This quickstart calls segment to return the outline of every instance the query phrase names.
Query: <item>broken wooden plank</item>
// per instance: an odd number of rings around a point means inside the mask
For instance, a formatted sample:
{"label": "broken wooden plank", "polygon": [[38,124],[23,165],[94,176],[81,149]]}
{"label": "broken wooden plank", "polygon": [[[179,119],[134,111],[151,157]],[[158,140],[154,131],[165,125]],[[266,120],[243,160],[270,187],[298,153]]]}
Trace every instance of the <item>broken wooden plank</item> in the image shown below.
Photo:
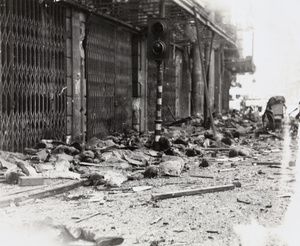
{"label": "broken wooden plank", "polygon": [[138,192],[138,191],[142,191],[152,189],[152,186],[140,186],[136,187],[132,187],[133,191]]}
{"label": "broken wooden plank", "polygon": [[217,171],[219,172],[226,172],[238,170],[239,169],[233,168],[229,168],[225,169],[221,169]]}
{"label": "broken wooden plank", "polygon": [[247,204],[251,204],[251,202],[250,201],[242,200],[238,198],[237,197],[237,202]]}
{"label": "broken wooden plank", "polygon": [[0,200],[0,208],[10,206],[11,202],[17,205],[21,202],[31,199],[39,199],[51,196],[65,192],[83,185],[83,181],[72,181],[74,180],[67,182],[64,184],[55,185],[49,188],[49,187],[39,189],[35,189],[31,191],[7,197],[1,197]]}
{"label": "broken wooden plank", "polygon": [[201,178],[215,179],[214,178],[213,176],[197,175],[190,175],[190,177]]}
{"label": "broken wooden plank", "polygon": [[229,148],[201,148],[201,150],[214,151],[228,151],[231,149]]}
{"label": "broken wooden plank", "polygon": [[44,178],[39,176],[21,176],[20,178],[19,176],[18,184],[21,186],[40,186],[44,184]]}
{"label": "broken wooden plank", "polygon": [[274,162],[262,161],[260,162],[252,162],[253,165],[280,165],[283,163],[279,162]]}
{"label": "broken wooden plank", "polygon": [[163,217],[161,217],[163,216],[159,217],[152,221],[150,224],[151,225],[155,224],[160,221]]}
{"label": "broken wooden plank", "polygon": [[[99,164],[85,162],[79,162],[79,165],[90,166],[100,167],[103,165]],[[111,164],[110,167],[113,167]]]}
{"label": "broken wooden plank", "polygon": [[281,166],[277,165],[268,165],[268,167],[273,168],[281,168]]}
{"label": "broken wooden plank", "polygon": [[205,232],[210,233],[214,233],[219,234],[219,231],[215,230],[208,230]]}
{"label": "broken wooden plank", "polygon": [[[25,188],[27,187],[22,187],[21,190],[19,190],[11,192],[5,194],[6,199],[7,198],[11,196],[14,196],[21,193],[24,194],[27,192],[35,190],[40,190],[45,187],[47,187],[45,186],[50,184],[47,184],[43,183],[45,184],[41,187],[42,186],[35,187],[31,187]],[[57,183],[56,184],[56,185],[61,184],[63,183],[61,182]]]}
{"label": "broken wooden plank", "polygon": [[288,198],[292,196],[294,194],[290,193],[286,193],[286,194],[275,196],[278,198]]}
{"label": "broken wooden plank", "polygon": [[98,215],[100,215],[104,213],[102,212],[98,212],[96,213],[81,219],[78,220],[74,223],[79,223],[85,220],[87,220]]}
{"label": "broken wooden plank", "polygon": [[177,197],[186,196],[197,195],[207,193],[224,191],[228,190],[232,190],[236,187],[232,184],[228,184],[230,185],[216,186],[204,188],[193,189],[187,190],[170,192],[158,194],[152,194],[152,199],[155,200],[165,199]]}

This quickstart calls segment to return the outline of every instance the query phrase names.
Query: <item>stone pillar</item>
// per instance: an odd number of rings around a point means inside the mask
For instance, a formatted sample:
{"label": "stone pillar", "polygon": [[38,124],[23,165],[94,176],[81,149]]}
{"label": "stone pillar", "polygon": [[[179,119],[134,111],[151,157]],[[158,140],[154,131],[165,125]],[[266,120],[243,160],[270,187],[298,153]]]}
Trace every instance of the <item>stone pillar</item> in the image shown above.
{"label": "stone pillar", "polygon": [[192,74],[192,82],[191,103],[191,112],[192,116],[199,116],[204,113],[203,112],[204,94],[204,84],[202,77],[202,73],[200,57],[199,51],[197,43],[195,43],[192,48],[192,57],[193,61]]}
{"label": "stone pillar", "polygon": [[66,19],[67,31],[67,50],[66,54],[67,64],[67,142],[76,141],[84,142],[86,134],[86,84],[84,67],[85,56],[83,46],[83,41],[85,37],[85,15],[81,12],[74,9],[67,9]]}

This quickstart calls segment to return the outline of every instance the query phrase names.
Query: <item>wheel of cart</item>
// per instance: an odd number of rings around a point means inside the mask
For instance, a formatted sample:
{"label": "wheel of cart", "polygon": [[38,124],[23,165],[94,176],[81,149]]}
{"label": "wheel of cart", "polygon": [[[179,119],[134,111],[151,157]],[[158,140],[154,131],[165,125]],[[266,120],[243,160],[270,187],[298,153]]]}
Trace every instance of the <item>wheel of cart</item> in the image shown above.
{"label": "wheel of cart", "polygon": [[282,127],[285,112],[286,108],[285,103],[285,98],[282,96],[275,96],[270,98],[267,104],[266,109],[262,117],[264,129],[271,131],[275,131],[275,129],[281,129]]}
{"label": "wheel of cart", "polygon": [[268,131],[275,131],[275,119],[273,115],[273,112],[269,110],[266,110],[262,117],[263,123],[263,127]]}

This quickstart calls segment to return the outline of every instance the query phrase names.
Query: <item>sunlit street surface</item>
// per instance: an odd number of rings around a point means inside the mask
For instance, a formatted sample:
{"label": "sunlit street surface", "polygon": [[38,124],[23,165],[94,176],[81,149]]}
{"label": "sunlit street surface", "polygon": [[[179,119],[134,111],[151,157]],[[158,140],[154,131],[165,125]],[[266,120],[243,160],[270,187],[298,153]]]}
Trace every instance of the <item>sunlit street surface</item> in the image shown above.
{"label": "sunlit street surface", "polygon": [[[281,193],[291,197],[282,224],[276,227],[268,228],[261,225],[253,218],[251,224],[238,225],[235,228],[236,233],[241,237],[241,246],[264,246],[268,245],[291,246],[295,246],[299,245],[300,239],[299,235],[300,219],[300,179],[299,173],[300,169],[300,153],[299,149],[300,145],[298,143],[298,150],[296,153],[292,153],[291,148],[291,136],[289,131],[290,129],[289,121],[286,121],[283,130],[284,134],[283,153],[281,164],[282,164],[281,173],[282,173],[281,178],[280,186],[282,190]],[[286,183],[290,178],[286,173],[286,169],[290,169],[289,164],[292,159],[292,154],[296,156],[295,166],[293,167],[295,178],[293,188],[293,192],[286,193]],[[300,132],[298,128],[298,141]]]}

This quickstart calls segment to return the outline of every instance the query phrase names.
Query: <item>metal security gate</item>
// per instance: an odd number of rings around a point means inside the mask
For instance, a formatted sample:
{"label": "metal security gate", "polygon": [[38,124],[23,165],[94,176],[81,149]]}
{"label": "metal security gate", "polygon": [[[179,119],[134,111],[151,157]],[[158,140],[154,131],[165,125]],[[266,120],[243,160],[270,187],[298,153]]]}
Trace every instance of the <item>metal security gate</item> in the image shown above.
{"label": "metal security gate", "polygon": [[0,66],[0,150],[18,151],[22,150],[26,147],[32,147],[39,141],[44,138],[51,139],[62,139],[66,133],[66,105],[64,89],[66,85],[65,72],[65,13],[64,8],[54,5],[49,5],[37,0],[0,0],[0,43],[1,47]]}
{"label": "metal security gate", "polygon": [[87,92],[87,139],[94,137],[104,137],[114,132],[122,132],[126,129],[131,129],[132,121],[132,60],[131,33],[116,26],[108,23],[98,18],[94,17],[88,21],[87,28],[86,54]]}

